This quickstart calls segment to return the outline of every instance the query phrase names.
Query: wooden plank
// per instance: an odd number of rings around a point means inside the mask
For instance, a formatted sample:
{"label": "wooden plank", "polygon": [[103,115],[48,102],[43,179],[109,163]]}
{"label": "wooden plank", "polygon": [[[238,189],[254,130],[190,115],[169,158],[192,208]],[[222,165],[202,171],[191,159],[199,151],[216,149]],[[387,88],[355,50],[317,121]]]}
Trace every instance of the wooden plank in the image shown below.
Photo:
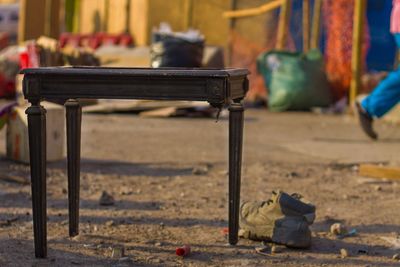
{"label": "wooden plank", "polygon": [[20,2],[17,0],[0,0],[0,4],[14,4]]}
{"label": "wooden plank", "polygon": [[260,15],[278,8],[282,6],[287,0],[276,0],[272,2],[270,2],[259,7],[246,9],[240,10],[236,10],[224,12],[223,15],[226,18],[235,18],[253,16]]}
{"label": "wooden plank", "polygon": [[[18,31],[18,41],[22,42],[26,40],[33,39],[40,37],[44,33],[45,13],[45,0],[20,0],[20,11]],[[36,12],[32,12],[33,9]]]}
{"label": "wooden plank", "polygon": [[366,0],[355,0],[354,16],[353,29],[353,35],[352,58],[352,74],[351,85],[349,95],[349,102],[351,107],[355,100],[356,99],[357,93],[361,86],[362,62],[362,47],[364,35],[364,23],[366,8]]}
{"label": "wooden plank", "polygon": [[185,30],[184,20],[185,14],[185,0],[175,0],[171,1],[159,0],[150,0],[149,3],[150,4],[148,14],[149,21],[148,26],[148,31],[150,36],[153,27],[158,27],[161,22],[165,22],[169,23],[173,31],[181,31]]}
{"label": "wooden plank", "polygon": [[322,0],[314,0],[314,7],[312,25],[312,30],[310,46],[311,49],[316,49],[320,46],[319,45],[321,30],[321,18],[322,4]]}
{"label": "wooden plank", "polygon": [[45,4],[46,14],[44,25],[44,35],[50,37],[58,39],[58,38],[60,34],[61,16],[60,17],[61,11],[61,1],[59,0],[46,0]]}
{"label": "wooden plank", "polygon": [[175,116],[177,112],[177,108],[175,107],[165,107],[167,108],[162,108],[149,111],[145,111],[140,113],[139,116],[144,117],[162,118]]}
{"label": "wooden plank", "polygon": [[367,164],[361,164],[359,167],[359,175],[364,176],[376,178],[396,179],[400,179],[400,167],[396,167],[382,166]]}
{"label": "wooden plank", "polygon": [[[119,34],[125,32],[126,28],[127,8],[127,0],[111,0],[113,1],[109,1],[109,6],[110,5],[108,9],[109,14],[107,26],[107,32],[114,34]],[[141,23],[142,22],[134,21],[137,23]]]}
{"label": "wooden plank", "polygon": [[[198,29],[201,33],[205,35],[207,44],[211,45],[215,45],[227,47],[229,40],[229,24],[227,20],[220,15],[223,11],[231,9],[230,1],[220,1],[219,5],[215,5],[215,0],[193,0],[192,11],[191,26],[196,29]],[[227,51],[227,59],[229,54]]]}
{"label": "wooden plank", "polygon": [[60,0],[20,0],[20,13],[18,27],[18,41],[21,42],[32,39],[35,39],[43,35],[46,35],[53,38],[58,38],[60,29]]}
{"label": "wooden plank", "polygon": [[79,27],[75,27],[74,32],[77,32],[85,34],[102,31],[106,31],[106,21],[107,21],[105,12],[107,9],[105,0],[95,0],[97,1],[89,0],[80,0],[77,8],[79,8],[76,13],[79,15],[75,24],[79,25]]}
{"label": "wooden plank", "polygon": [[303,38],[303,52],[305,53],[309,51],[310,43],[310,0],[303,0],[303,10],[302,18]]}
{"label": "wooden plank", "polygon": [[185,30],[189,29],[192,25],[192,18],[193,4],[193,0],[185,0],[184,4],[185,4],[184,8],[185,12],[184,23],[184,28]]}
{"label": "wooden plank", "polygon": [[281,50],[285,49],[286,45],[287,38],[288,26],[290,18],[291,8],[291,0],[284,0],[282,4],[281,10],[280,13],[278,29],[277,40],[276,49]]}
{"label": "wooden plank", "polygon": [[147,30],[151,27],[149,27],[149,20],[148,16],[149,10],[149,0],[135,0],[131,1],[130,10],[130,31],[134,38],[135,44],[141,46],[148,45],[150,39],[149,35],[151,33]]}

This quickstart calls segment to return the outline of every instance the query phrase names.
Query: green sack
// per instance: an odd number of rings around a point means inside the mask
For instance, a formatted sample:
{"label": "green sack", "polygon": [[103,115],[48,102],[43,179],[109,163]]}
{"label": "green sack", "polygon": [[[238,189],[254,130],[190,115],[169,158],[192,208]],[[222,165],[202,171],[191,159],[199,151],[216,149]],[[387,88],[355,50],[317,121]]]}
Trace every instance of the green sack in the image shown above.
{"label": "green sack", "polygon": [[273,51],[261,54],[257,60],[257,67],[258,71],[264,77],[265,83],[268,89],[268,99],[269,109],[273,111],[298,110],[308,110],[313,107],[324,107],[329,106],[332,102],[332,98],[327,79],[324,70],[324,65],[321,53],[317,50],[312,50],[305,54],[279,51]]}

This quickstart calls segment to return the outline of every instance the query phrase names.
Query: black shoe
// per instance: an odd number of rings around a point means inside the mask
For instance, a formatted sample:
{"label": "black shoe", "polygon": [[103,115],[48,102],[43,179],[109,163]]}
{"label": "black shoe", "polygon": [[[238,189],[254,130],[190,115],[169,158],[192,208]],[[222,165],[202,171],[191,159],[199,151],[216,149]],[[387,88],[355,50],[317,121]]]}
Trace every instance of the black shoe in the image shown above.
{"label": "black shoe", "polygon": [[376,133],[373,129],[373,119],[361,106],[359,102],[356,102],[356,107],[360,124],[365,134],[369,137],[374,140],[378,139],[378,135]]}

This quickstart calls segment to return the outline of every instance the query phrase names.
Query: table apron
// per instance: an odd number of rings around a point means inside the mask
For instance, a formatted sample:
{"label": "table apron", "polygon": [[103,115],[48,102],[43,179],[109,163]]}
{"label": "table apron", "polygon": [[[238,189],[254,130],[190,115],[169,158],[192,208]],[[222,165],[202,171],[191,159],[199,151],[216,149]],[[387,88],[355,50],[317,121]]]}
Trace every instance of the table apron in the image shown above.
{"label": "table apron", "polygon": [[[227,103],[230,98],[230,87],[232,83],[225,78],[214,78],[210,79],[187,77],[173,79],[169,78],[122,78],[118,79],[95,77],[87,77],[78,79],[74,77],[64,77],[45,76],[41,77],[24,77],[24,95],[28,100],[37,98],[41,100],[62,99],[77,99],[81,98],[94,99],[138,99],[161,100],[182,100],[205,101],[212,103]],[[244,92],[241,88],[238,96],[243,97]],[[240,89],[236,85],[234,89]]]}

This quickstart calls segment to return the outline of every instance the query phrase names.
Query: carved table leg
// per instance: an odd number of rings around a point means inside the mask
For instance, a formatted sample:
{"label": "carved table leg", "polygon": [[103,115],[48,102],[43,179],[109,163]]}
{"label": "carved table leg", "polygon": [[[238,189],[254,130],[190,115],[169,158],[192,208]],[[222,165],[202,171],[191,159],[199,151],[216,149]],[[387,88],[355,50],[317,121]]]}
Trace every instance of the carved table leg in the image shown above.
{"label": "carved table leg", "polygon": [[69,235],[72,237],[79,234],[79,208],[80,186],[80,157],[81,135],[81,108],[79,102],[75,100],[69,100],[65,103],[66,111],[67,142],[68,187],[69,229]]}
{"label": "carved table leg", "polygon": [[239,217],[240,194],[241,176],[242,151],[243,135],[243,114],[244,110],[241,103],[232,103],[229,107],[230,114],[229,117],[229,243],[234,246],[238,241]]}
{"label": "carved table leg", "polygon": [[29,144],[30,154],[31,181],[32,195],[33,227],[34,233],[35,255],[38,258],[45,258],[47,255],[47,223],[46,200],[46,120],[45,109],[39,105],[39,102],[32,102],[32,106],[28,107],[26,111],[28,118]]}

